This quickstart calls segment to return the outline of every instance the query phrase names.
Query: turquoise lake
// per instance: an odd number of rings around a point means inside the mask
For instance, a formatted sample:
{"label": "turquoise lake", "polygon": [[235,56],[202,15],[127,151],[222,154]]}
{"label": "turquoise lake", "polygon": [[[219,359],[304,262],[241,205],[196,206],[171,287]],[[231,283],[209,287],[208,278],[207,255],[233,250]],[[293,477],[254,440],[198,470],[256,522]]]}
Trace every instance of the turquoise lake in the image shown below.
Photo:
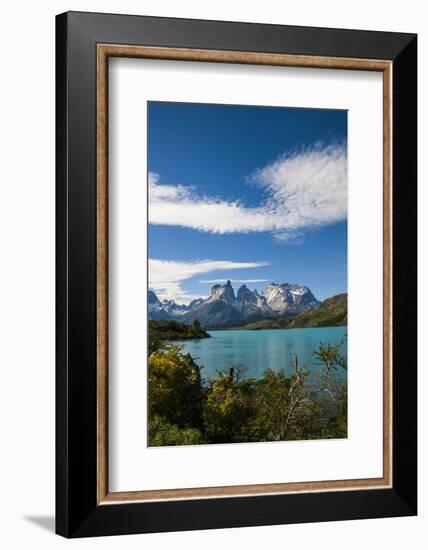
{"label": "turquoise lake", "polygon": [[[347,332],[347,326],[344,327],[334,327],[291,329],[253,330],[221,330],[209,332],[211,338],[181,341],[184,353],[189,352],[199,366],[203,367],[201,372],[203,379],[207,380],[219,371],[224,371],[233,365],[243,365],[247,368],[245,376],[249,378],[260,378],[268,367],[276,371],[285,368],[287,373],[291,373],[292,355],[293,351],[297,354],[299,365],[304,366],[309,373],[319,368],[312,352],[318,348],[320,342],[334,344],[340,342]],[[341,346],[342,353],[347,354],[346,343]],[[341,368],[338,375],[345,378],[346,374]]]}

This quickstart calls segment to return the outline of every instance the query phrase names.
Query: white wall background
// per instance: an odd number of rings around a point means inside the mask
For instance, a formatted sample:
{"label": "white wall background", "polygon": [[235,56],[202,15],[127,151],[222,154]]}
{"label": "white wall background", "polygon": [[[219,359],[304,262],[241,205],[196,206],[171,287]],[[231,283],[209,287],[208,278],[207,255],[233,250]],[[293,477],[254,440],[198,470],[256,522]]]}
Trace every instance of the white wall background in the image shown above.
{"label": "white wall background", "polygon": [[[393,0],[361,0],[350,2],[339,0],[294,2],[227,0],[206,3],[195,0],[98,1],[57,0],[40,2],[8,2],[3,5],[0,20],[1,59],[0,108],[0,365],[2,375],[0,390],[0,546],[9,549],[30,547],[57,548],[72,544],[75,548],[136,548],[141,547],[187,549],[244,546],[248,549],[264,547],[275,548],[283,547],[343,549],[375,548],[379,545],[390,550],[406,548],[425,549],[428,528],[427,477],[421,467],[420,474],[420,517],[411,518],[284,526],[79,540],[70,542],[53,535],[54,489],[54,15],[67,10],[80,10],[301,25],[413,32],[419,33],[420,99],[425,89],[428,25],[423,2],[410,0],[404,3]],[[421,213],[427,206],[427,193],[422,187],[425,173],[422,156],[427,119],[426,108],[420,101],[420,230],[427,232]],[[427,377],[420,367],[420,465],[425,461],[427,406],[421,400],[427,389]],[[419,296],[420,312],[420,365],[424,363],[426,346],[423,340],[423,311],[428,309],[425,292],[421,287]],[[426,239],[420,235],[420,282],[427,275],[422,254]]]}

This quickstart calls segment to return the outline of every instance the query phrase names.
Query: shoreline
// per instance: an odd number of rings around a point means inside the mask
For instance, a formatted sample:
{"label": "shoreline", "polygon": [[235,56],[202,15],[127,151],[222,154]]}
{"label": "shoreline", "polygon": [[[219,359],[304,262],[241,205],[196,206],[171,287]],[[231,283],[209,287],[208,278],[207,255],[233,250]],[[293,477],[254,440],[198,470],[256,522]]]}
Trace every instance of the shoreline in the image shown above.
{"label": "shoreline", "polygon": [[237,331],[241,330],[252,331],[257,332],[265,330],[298,330],[303,329],[326,328],[338,328],[347,327],[347,324],[343,324],[339,325],[325,325],[319,326],[285,327],[271,327],[249,328],[245,326],[231,327],[204,328],[204,330],[211,332],[222,331]]}

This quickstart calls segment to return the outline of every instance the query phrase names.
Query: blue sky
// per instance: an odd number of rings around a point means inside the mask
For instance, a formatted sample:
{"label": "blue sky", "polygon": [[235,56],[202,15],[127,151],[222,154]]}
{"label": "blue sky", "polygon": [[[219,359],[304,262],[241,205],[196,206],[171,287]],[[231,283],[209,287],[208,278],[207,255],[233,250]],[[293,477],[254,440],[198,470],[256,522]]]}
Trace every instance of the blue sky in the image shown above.
{"label": "blue sky", "polygon": [[214,283],[231,279],[236,290],[244,281],[249,288],[263,289],[268,282],[307,284],[319,300],[347,290],[347,166],[346,155],[347,111],[153,102],[148,103],[149,232],[149,284],[161,299],[168,297],[185,304],[195,297],[206,296]]}

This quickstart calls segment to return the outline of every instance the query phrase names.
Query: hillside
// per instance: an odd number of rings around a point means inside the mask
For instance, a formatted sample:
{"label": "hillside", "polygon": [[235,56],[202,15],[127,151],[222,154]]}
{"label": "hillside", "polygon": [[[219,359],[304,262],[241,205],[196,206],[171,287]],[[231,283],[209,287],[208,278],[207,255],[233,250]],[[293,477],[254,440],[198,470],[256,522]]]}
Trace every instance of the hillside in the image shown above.
{"label": "hillside", "polygon": [[309,311],[300,313],[292,319],[261,320],[256,322],[250,323],[239,328],[251,330],[276,329],[283,328],[300,328],[342,326],[347,325],[347,294],[340,294],[324,300],[319,306]]}
{"label": "hillside", "polygon": [[149,340],[166,341],[190,339],[197,339],[211,337],[200,325],[197,321],[189,325],[172,320],[165,320],[149,320]]}
{"label": "hillside", "polygon": [[284,319],[285,320],[281,319],[277,320],[263,320],[257,321],[238,327],[232,327],[237,329],[252,330],[276,329],[288,328],[289,322],[291,321]]}
{"label": "hillside", "polygon": [[340,326],[347,325],[347,294],[340,294],[325,300],[316,308],[309,312],[304,312],[295,317],[288,325],[287,328],[327,327],[328,326]]}
{"label": "hillside", "polygon": [[235,325],[231,328],[238,330],[240,329],[251,330],[276,329],[281,329],[288,328],[290,323],[296,316],[292,314],[287,315],[277,319],[264,319],[258,320],[245,324],[239,325]]}

